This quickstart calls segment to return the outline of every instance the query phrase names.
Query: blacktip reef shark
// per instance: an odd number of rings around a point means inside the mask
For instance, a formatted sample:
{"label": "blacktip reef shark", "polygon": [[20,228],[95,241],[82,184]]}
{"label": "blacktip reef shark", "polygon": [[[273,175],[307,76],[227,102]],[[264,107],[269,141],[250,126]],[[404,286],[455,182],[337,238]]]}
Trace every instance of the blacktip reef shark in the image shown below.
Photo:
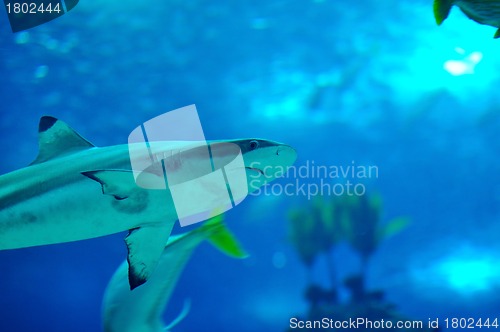
{"label": "blacktip reef shark", "polygon": [[[128,249],[129,281],[131,290],[146,282],[154,269],[167,241],[177,217],[169,190],[152,190],[141,188],[136,184],[131,168],[128,144],[104,147],[96,147],[63,122],[53,117],[43,116],[39,123],[39,154],[33,163],[26,167],[0,176],[0,250],[11,249],[68,242],[94,238],[128,230],[128,234],[125,240]],[[221,142],[237,144],[241,150],[250,192],[283,174],[283,169],[293,164],[297,153],[290,146],[268,140],[252,139],[238,139],[234,140],[209,142],[210,146],[215,146]],[[182,170],[184,166],[196,164],[196,153],[188,153],[184,159],[180,158],[176,161],[178,169]],[[163,144],[166,151],[172,151],[172,146],[187,146],[185,142],[157,142]],[[146,178],[156,176],[148,172]]]}
{"label": "blacktip reef shark", "polygon": [[149,279],[147,283],[133,291],[129,289],[127,274],[127,263],[123,262],[115,272],[106,289],[103,300],[102,311],[104,332],[164,332],[168,331],[186,316],[189,307],[185,307],[177,319],[166,327],[161,318],[179,278],[186,264],[194,251],[203,241],[207,240],[226,255],[236,258],[245,258],[247,255],[232,234],[225,228],[222,215],[218,215],[204,223],[201,227],[184,234],[170,237],[158,263],[155,273]]}

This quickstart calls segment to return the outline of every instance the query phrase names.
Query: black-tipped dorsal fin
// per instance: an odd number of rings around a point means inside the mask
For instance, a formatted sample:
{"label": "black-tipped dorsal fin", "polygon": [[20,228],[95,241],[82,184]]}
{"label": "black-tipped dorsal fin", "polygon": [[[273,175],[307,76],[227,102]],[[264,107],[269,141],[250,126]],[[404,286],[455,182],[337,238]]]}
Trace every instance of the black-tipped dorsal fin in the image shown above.
{"label": "black-tipped dorsal fin", "polygon": [[65,123],[51,116],[44,116],[40,119],[39,126],[39,153],[36,159],[30,165],[41,163],[54,158],[73,152],[94,147],[94,145],[82,137]]}

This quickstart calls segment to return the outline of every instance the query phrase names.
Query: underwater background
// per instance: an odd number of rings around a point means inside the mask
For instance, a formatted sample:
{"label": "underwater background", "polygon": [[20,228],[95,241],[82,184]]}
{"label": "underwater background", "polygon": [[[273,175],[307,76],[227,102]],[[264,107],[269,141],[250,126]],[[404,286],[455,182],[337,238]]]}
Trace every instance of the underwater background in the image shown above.
{"label": "underwater background", "polygon": [[[205,243],[196,251],[187,266],[166,309],[165,322],[169,322],[180,312],[185,299],[191,299],[191,311],[173,331],[288,331],[291,317],[309,319],[320,308],[329,317],[366,315],[361,306],[345,307],[355,299],[348,277],[362,275],[365,289],[359,302],[374,301],[401,316],[417,320],[464,318],[500,318],[500,137],[500,41],[492,39],[495,29],[468,20],[456,7],[444,25],[437,27],[432,12],[432,1],[343,1],[321,0],[287,1],[82,1],[73,10],[57,20],[13,35],[5,13],[0,14],[0,174],[27,166],[37,155],[37,125],[41,115],[52,115],[64,121],[97,146],[124,144],[134,127],[162,113],[191,104],[196,104],[207,139],[259,137],[287,143],[298,151],[297,167],[310,164],[341,167],[376,166],[377,176],[362,178],[326,178],[327,183],[359,183],[379,209],[377,220],[349,215],[343,222],[358,228],[342,231],[348,234],[329,243],[331,262],[313,250],[308,264],[299,253],[307,241],[315,243],[314,236],[293,228],[294,222],[312,225],[320,219],[312,210],[341,203],[335,195],[273,194],[250,197],[224,215],[227,223],[251,256],[243,261],[227,258]],[[0,331],[101,331],[101,296],[112,274],[125,257],[124,233],[90,240],[0,252]],[[376,222],[381,225],[402,216],[406,221],[369,251],[365,263],[353,243],[363,243]],[[334,296],[325,300],[310,294],[311,284],[322,294],[329,288]],[[306,175],[299,183],[318,185],[320,179]],[[295,177],[285,177],[276,184],[297,183]],[[176,226],[177,233],[195,229]]]}

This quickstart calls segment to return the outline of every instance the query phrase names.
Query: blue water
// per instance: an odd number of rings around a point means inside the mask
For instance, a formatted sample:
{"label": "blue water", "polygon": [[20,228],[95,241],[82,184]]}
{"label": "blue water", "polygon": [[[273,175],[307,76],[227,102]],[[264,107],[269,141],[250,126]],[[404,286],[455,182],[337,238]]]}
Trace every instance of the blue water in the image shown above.
{"label": "blue water", "polygon": [[[185,105],[196,104],[207,139],[261,137],[291,144],[298,152],[297,166],[313,161],[319,165],[377,165],[379,177],[361,181],[369,192],[379,192],[384,199],[383,221],[399,216],[410,216],[411,226],[383,243],[371,259],[367,277],[369,288],[385,290],[388,301],[396,305],[400,313],[413,319],[478,317],[499,319],[500,297],[500,187],[500,105],[500,41],[492,39],[495,28],[477,25],[455,9],[441,27],[434,23],[431,1],[252,1],[81,1],[75,9],[57,20],[24,32],[12,34],[5,14],[0,14],[0,174],[27,166],[37,155],[37,124],[43,114],[60,118],[97,146],[124,144],[131,130],[152,117]],[[166,310],[166,322],[175,317],[187,297],[193,302],[191,312],[175,331],[286,331],[291,317],[306,317],[308,305],[303,296],[308,274],[287,238],[287,212],[293,207],[308,206],[307,196],[252,196],[226,214],[226,221],[252,256],[245,261],[231,260],[204,244],[193,255]],[[99,331],[101,327],[101,299],[110,276],[127,255],[122,233],[92,240],[0,252],[0,331]],[[335,252],[338,275],[346,276],[359,267],[355,255],[344,245]],[[327,286],[326,269],[319,259],[312,275],[316,282]],[[281,179],[281,185],[294,179]]]}

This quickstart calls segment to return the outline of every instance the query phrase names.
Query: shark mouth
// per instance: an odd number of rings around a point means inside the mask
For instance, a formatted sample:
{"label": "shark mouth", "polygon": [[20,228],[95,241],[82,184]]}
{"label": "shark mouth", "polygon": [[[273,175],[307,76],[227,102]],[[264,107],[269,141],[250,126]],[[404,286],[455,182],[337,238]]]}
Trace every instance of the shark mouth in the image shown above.
{"label": "shark mouth", "polygon": [[245,169],[246,169],[257,172],[263,175],[264,177],[265,175],[265,174],[263,170],[257,168],[251,167],[245,167]]}

